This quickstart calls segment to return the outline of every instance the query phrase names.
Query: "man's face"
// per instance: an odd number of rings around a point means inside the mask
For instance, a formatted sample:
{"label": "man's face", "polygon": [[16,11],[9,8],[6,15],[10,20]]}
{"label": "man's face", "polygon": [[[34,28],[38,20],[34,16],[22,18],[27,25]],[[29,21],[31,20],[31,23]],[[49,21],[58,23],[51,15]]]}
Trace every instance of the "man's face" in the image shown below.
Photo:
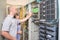
{"label": "man's face", "polygon": [[15,15],[17,13],[17,9],[15,8],[13,8],[12,11]]}

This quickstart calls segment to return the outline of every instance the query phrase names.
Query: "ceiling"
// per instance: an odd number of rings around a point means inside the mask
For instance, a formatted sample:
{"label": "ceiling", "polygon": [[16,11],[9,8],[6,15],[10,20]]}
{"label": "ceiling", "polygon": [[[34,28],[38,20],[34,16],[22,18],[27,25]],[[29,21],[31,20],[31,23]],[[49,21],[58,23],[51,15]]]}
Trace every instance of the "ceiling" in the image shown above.
{"label": "ceiling", "polygon": [[35,1],[33,0],[7,0],[7,4],[14,5],[25,5],[29,3]]}

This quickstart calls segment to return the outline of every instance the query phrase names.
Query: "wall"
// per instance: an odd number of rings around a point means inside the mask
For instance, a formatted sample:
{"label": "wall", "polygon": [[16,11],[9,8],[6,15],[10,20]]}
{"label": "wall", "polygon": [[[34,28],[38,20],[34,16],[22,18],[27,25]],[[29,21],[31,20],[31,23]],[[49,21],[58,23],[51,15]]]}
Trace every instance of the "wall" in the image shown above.
{"label": "wall", "polygon": [[[6,14],[5,13],[6,4],[6,0],[0,0],[0,32],[1,30],[2,25],[1,27],[1,25],[4,18]],[[0,39],[1,40],[2,40],[1,36]]]}
{"label": "wall", "polygon": [[25,7],[25,5],[34,1],[36,0],[18,0],[20,1],[14,0],[7,0],[7,4],[16,5],[24,5]]}

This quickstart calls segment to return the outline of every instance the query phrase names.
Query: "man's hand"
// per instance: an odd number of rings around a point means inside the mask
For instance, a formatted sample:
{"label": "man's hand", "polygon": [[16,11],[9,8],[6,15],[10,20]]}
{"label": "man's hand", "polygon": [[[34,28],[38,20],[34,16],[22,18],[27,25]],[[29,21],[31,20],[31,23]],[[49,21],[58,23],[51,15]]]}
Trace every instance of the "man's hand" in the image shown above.
{"label": "man's hand", "polygon": [[8,39],[11,40],[15,40],[17,39],[13,37],[12,39]]}
{"label": "man's hand", "polygon": [[14,40],[16,40],[16,38],[11,39]]}
{"label": "man's hand", "polygon": [[18,34],[22,34],[22,31],[19,31]]}
{"label": "man's hand", "polygon": [[21,22],[24,22],[29,19],[32,15],[32,13],[30,11],[27,16],[25,16],[27,17],[23,19],[19,21]]}

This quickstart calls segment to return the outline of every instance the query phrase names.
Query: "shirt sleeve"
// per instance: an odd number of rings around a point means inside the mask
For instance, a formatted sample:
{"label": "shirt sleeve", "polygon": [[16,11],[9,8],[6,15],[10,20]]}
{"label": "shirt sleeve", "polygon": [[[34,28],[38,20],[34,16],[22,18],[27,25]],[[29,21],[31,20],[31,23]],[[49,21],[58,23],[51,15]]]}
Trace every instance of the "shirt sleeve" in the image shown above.
{"label": "shirt sleeve", "polygon": [[11,20],[8,18],[6,18],[3,23],[2,30],[3,31],[9,31],[10,26],[11,24]]}

